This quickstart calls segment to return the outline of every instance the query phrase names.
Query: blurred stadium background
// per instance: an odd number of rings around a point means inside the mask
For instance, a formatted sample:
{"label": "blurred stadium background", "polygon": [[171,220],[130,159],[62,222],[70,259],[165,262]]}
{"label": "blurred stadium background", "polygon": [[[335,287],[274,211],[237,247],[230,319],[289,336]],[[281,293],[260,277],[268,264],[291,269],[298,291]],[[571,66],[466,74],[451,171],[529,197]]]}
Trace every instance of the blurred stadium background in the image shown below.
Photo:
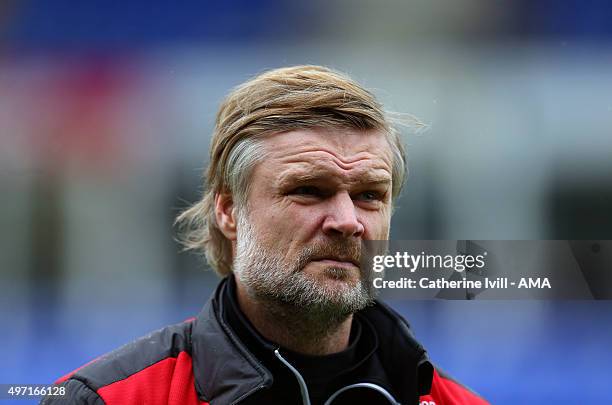
{"label": "blurred stadium background", "polygon": [[[217,105],[230,88],[265,69],[294,64],[324,64],[350,73],[378,95],[389,109],[416,115],[431,126],[428,132],[406,136],[411,174],[392,226],[394,239],[612,239],[612,4],[605,1],[532,1],[494,2],[481,0],[433,1],[232,1],[155,1],[101,2],[1,0],[0,5],[0,339],[0,383],[46,383],[97,356],[151,330],[195,315],[217,282],[194,256],[182,254],[173,239],[172,221],[179,209],[196,200]],[[496,404],[547,404],[610,403],[612,399],[612,302],[478,302],[436,301],[392,303],[406,316],[436,362]]]}

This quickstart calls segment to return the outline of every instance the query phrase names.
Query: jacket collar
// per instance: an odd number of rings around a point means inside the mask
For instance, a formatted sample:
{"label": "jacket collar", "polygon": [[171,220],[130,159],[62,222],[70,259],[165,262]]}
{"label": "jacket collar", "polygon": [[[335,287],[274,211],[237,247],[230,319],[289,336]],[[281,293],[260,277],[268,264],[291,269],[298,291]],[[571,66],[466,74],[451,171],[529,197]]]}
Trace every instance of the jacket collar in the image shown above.
{"label": "jacket collar", "polygon": [[[227,279],[223,279],[210,299],[206,304],[194,322],[192,333],[193,366],[196,388],[202,399],[213,404],[236,404],[260,389],[271,386],[273,379],[272,373],[261,364],[237,337],[221,315],[223,311],[223,294],[227,294]],[[407,404],[418,403],[418,397],[429,393],[433,376],[433,368],[427,357],[424,349],[414,338],[405,320],[383,303],[377,302],[372,306],[367,308],[361,312],[374,326],[379,333],[380,347],[379,354],[384,367],[389,374],[400,401]]]}
{"label": "jacket collar", "polygon": [[272,384],[273,378],[271,374],[248,350],[237,337],[226,323],[221,315],[223,302],[222,295],[226,293],[227,279],[223,279],[211,298],[206,304],[194,322],[192,334],[193,365],[196,388],[204,400],[211,403],[228,404],[234,404],[258,390]]}

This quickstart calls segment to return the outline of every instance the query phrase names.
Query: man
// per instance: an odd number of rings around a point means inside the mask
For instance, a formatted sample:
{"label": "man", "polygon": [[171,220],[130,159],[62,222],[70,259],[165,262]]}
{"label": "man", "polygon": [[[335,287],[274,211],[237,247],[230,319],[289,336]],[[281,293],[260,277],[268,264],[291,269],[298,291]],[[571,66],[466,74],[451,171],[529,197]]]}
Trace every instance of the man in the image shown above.
{"label": "man", "polygon": [[374,298],[370,271],[361,265],[361,240],[388,240],[393,200],[399,195],[405,174],[405,159],[401,140],[374,96],[345,76],[321,66],[300,66],[269,71],[236,88],[224,101],[216,118],[203,199],[178,217],[186,248],[201,251],[223,280],[197,319],[162,329],[113,352],[58,380],[66,388],[67,396],[46,399],[46,404],[314,404],[483,404],[487,402],[433,368],[422,346],[415,341],[404,319]]}

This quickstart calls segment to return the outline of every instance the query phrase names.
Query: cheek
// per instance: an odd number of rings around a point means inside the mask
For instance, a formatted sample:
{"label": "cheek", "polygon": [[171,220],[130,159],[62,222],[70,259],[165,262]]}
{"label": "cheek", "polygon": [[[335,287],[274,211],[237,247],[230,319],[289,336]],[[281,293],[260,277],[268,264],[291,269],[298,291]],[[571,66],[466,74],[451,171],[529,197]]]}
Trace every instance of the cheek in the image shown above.
{"label": "cheek", "polygon": [[317,238],[321,230],[321,225],[325,217],[325,210],[315,206],[301,206],[296,204],[292,206],[286,211],[282,221],[278,225],[278,233],[282,233],[284,237],[283,243],[294,245],[307,243],[314,238]]}
{"label": "cheek", "polygon": [[267,247],[275,247],[283,250],[287,250],[289,246],[297,241],[305,240],[315,227],[314,225],[317,217],[317,213],[304,207],[279,207],[272,205],[272,206],[253,212],[253,220],[256,224],[256,229],[261,240]]}
{"label": "cheek", "polygon": [[378,214],[364,216],[362,220],[364,225],[365,231],[364,239],[371,240],[384,240],[388,239],[390,228],[390,220],[389,215],[382,213],[376,213]]}

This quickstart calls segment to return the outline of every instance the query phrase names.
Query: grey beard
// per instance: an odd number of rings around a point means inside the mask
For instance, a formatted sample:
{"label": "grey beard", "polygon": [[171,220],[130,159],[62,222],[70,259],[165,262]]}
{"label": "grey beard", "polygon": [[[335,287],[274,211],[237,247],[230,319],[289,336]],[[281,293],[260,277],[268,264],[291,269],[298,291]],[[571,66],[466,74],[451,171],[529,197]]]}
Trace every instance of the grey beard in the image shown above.
{"label": "grey beard", "polygon": [[[234,262],[234,273],[246,288],[249,295],[266,306],[269,311],[287,322],[292,318],[297,322],[307,322],[318,326],[322,329],[326,329],[342,322],[350,315],[366,307],[374,301],[376,291],[372,286],[372,273],[368,271],[361,271],[361,278],[356,285],[337,288],[321,285],[302,271],[314,255],[329,251],[350,250],[355,256],[360,247],[350,246],[340,241],[335,245],[330,243],[325,246],[314,246],[305,248],[292,263],[285,263],[281,256],[275,254],[258,242],[257,236],[245,215],[239,213],[238,221],[237,253]],[[327,277],[343,280],[348,277],[344,268],[329,267],[324,270]]]}

